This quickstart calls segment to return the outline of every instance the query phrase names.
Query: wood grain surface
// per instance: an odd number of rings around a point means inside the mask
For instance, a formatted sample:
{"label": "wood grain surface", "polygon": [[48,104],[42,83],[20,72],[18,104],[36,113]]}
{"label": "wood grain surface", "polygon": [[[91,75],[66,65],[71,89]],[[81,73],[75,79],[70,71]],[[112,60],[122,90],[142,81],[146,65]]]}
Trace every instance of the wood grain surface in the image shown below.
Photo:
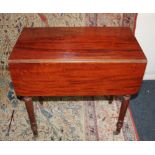
{"label": "wood grain surface", "polygon": [[77,60],[82,61],[89,60],[96,61],[110,59],[126,59],[127,61],[131,59],[146,59],[136,39],[133,35],[130,29],[124,27],[120,28],[116,27],[117,28],[105,27],[107,28],[99,27],[65,27],[61,28],[55,27],[57,28],[24,28],[10,56],[9,61],[14,62],[24,62],[25,64],[25,59],[31,62],[31,58],[33,60],[44,62],[44,60],[52,61],[56,60],[57,61],[64,61]]}
{"label": "wood grain surface", "polygon": [[80,27],[78,28],[25,28],[22,32],[13,50],[9,59],[9,67],[15,90],[17,95],[22,96],[86,96],[109,95],[120,95],[133,94],[137,93],[140,87],[143,77],[146,65],[146,58],[136,39],[129,28],[122,28]]}
{"label": "wood grain surface", "polygon": [[55,63],[49,64],[44,63],[44,64],[23,63],[21,64],[10,64],[10,68],[12,80],[13,80],[16,93],[21,96],[82,96],[111,95],[116,95],[133,94],[137,93],[141,84],[145,68],[145,64],[143,63],[101,63]]}

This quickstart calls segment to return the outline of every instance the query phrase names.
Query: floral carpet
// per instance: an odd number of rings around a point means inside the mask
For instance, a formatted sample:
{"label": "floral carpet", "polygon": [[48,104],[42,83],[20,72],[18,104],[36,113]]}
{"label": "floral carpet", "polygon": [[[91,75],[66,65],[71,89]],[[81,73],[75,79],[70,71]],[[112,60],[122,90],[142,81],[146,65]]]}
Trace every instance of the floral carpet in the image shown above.
{"label": "floral carpet", "polygon": [[[60,13],[48,14],[40,13],[38,14],[0,14],[0,85],[0,140],[137,140],[131,115],[128,110],[124,125],[120,135],[114,136],[113,133],[119,112],[120,100],[116,99],[112,104],[108,104],[108,100],[104,97],[53,97],[45,98],[42,106],[36,97],[34,100],[34,104],[38,127],[39,137],[35,139],[33,137],[24,103],[16,98],[11,80],[8,71],[7,73],[8,65],[8,58],[21,32],[24,27],[61,27],[68,26],[66,27],[85,26],[99,26],[106,27],[104,26],[121,27],[119,26],[130,27],[134,34],[137,13],[115,13],[107,14],[103,13],[99,14],[92,13],[76,14],[66,14]],[[15,113],[11,118],[13,112]],[[10,126],[11,119],[12,121]]]}
{"label": "floral carpet", "polygon": [[[27,113],[24,102],[17,99],[14,91],[12,83],[10,79],[9,73],[6,71],[2,71],[0,77],[0,140],[49,140],[68,141],[66,140],[83,141],[94,141],[98,140],[102,141],[125,140],[137,140],[136,135],[134,128],[132,119],[128,110],[127,113],[122,131],[119,135],[113,135],[113,131],[115,130],[119,111],[120,103],[121,105],[120,99],[115,99],[111,105],[105,97],[45,97],[41,105],[38,98],[34,98],[34,106],[36,118],[38,126],[39,136],[36,138],[33,137]],[[9,126],[11,119],[11,117],[13,110],[14,112],[13,118],[10,127],[10,132],[9,130]]]}

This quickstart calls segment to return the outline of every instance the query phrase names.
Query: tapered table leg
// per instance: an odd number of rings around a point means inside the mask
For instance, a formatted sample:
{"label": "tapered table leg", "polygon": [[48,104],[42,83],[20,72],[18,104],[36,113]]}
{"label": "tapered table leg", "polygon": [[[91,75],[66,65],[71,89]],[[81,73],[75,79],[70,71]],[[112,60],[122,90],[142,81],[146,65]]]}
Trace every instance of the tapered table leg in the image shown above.
{"label": "tapered table leg", "polygon": [[32,98],[30,97],[23,97],[22,99],[25,103],[29,118],[31,126],[32,132],[33,130],[33,135],[36,136],[38,136],[37,125],[35,118],[34,110]]}
{"label": "tapered table leg", "polygon": [[123,125],[125,115],[129,104],[130,99],[130,95],[126,95],[124,96],[123,97],[123,101],[121,105],[120,111],[117,124],[116,125],[116,131],[114,133],[115,135],[119,134],[121,129]]}

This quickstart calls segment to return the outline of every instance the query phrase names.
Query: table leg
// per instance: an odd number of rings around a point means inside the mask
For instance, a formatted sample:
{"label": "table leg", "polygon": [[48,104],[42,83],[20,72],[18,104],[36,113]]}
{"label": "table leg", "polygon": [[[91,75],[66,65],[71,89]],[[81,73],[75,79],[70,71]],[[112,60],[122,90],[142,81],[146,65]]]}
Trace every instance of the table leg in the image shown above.
{"label": "table leg", "polygon": [[34,110],[32,98],[30,97],[23,97],[22,99],[25,103],[29,118],[31,126],[32,132],[33,130],[33,135],[36,136],[38,136],[37,125],[35,118]]}
{"label": "table leg", "polygon": [[108,97],[109,103],[109,104],[113,104],[112,103],[114,99],[114,96],[110,96]]}
{"label": "table leg", "polygon": [[116,125],[116,132],[115,130],[114,134],[117,135],[119,134],[121,129],[123,125],[125,115],[129,104],[130,99],[130,95],[127,95],[123,96],[123,101],[121,105],[120,111],[117,124]]}
{"label": "table leg", "polygon": [[41,96],[40,95],[39,100],[40,104],[43,105],[43,97]]}

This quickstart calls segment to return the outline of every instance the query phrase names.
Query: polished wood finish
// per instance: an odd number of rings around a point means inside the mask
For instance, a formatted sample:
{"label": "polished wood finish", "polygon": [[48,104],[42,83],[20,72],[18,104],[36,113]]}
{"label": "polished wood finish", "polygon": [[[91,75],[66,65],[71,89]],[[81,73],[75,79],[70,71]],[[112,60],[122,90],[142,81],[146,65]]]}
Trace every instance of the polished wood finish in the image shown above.
{"label": "polished wood finish", "polygon": [[25,28],[18,40],[9,59],[9,66],[16,93],[21,96],[74,96],[105,95],[114,95],[133,94],[138,92],[143,76],[146,64],[146,59],[138,43],[129,28],[114,28],[88,27],[82,28]]}
{"label": "polished wood finish", "polygon": [[[100,27],[64,27],[58,28],[24,28],[9,58],[9,68],[15,91],[18,96],[40,96],[40,102],[42,103],[42,96],[86,96],[111,95],[111,97],[115,95],[123,95],[128,94],[124,98],[121,108],[115,134],[119,133],[122,127],[124,118],[129,102],[129,96],[138,92],[142,81],[147,61],[143,52],[136,39],[129,28],[121,27],[106,28]],[[25,102],[34,135],[37,135],[37,129],[32,102],[29,98],[25,97]]]}
{"label": "polished wood finish", "polygon": [[29,118],[31,126],[32,132],[33,130],[33,135],[36,136],[38,136],[37,125],[35,118],[34,110],[33,105],[32,98],[30,97],[23,97],[22,99],[25,103],[25,104]]}
{"label": "polished wood finish", "polygon": [[28,60],[30,62],[32,60],[36,62],[43,62],[47,60],[52,62],[55,61],[59,62],[60,61],[76,61],[74,60],[83,61],[101,61],[109,59],[116,60],[123,60],[130,61],[132,60],[145,61],[145,57],[140,46],[139,45],[136,39],[133,35],[130,29],[124,27],[120,28],[114,27],[116,28],[106,27],[107,28],[99,27],[69,27],[61,28],[55,27],[57,28],[24,28],[13,50],[9,59],[10,62],[20,62]]}
{"label": "polished wood finish", "polygon": [[145,63],[91,63],[86,63],[44,63],[28,63],[14,64],[10,64],[11,75],[14,85],[15,90],[17,95],[24,96],[86,96],[109,95],[116,95],[133,94],[137,93],[140,87],[145,68]]}
{"label": "polished wood finish", "polygon": [[123,96],[123,101],[121,105],[120,111],[117,124],[116,125],[117,127],[115,132],[114,133],[115,135],[119,134],[121,129],[123,125],[125,115],[129,104],[130,98],[132,96],[128,95],[124,95],[126,96]]}

